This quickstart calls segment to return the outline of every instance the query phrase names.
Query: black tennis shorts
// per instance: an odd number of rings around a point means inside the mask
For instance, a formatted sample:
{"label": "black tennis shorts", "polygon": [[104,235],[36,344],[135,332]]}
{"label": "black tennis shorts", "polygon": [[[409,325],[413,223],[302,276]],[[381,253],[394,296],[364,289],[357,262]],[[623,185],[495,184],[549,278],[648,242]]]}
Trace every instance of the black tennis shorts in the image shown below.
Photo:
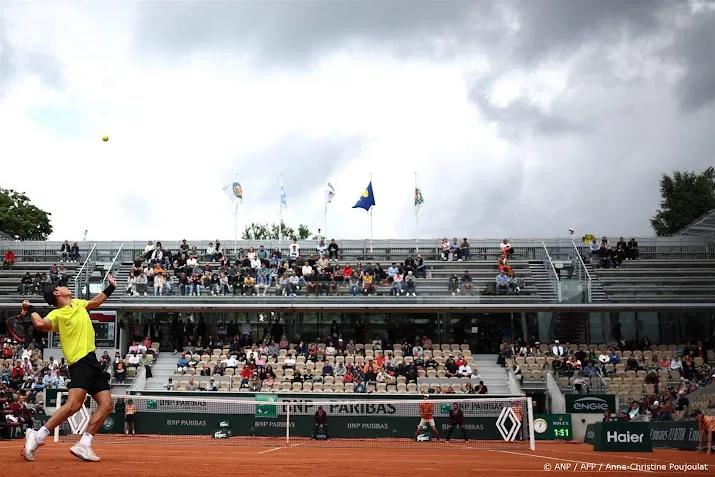
{"label": "black tennis shorts", "polygon": [[111,377],[109,373],[103,371],[94,351],[89,353],[78,361],[68,367],[71,381],[68,387],[70,389],[84,389],[90,396],[94,396],[100,392],[110,390],[110,381]]}

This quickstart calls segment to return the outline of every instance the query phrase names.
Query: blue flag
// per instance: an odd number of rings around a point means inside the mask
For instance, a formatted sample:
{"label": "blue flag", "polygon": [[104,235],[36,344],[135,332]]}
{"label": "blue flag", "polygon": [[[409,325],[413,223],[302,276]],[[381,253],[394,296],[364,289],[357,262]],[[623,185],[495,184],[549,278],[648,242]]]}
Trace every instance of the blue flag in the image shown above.
{"label": "blue flag", "polygon": [[284,188],[282,184],[280,187],[280,199],[281,207],[283,208],[287,208],[287,196]]}
{"label": "blue flag", "polygon": [[369,211],[372,206],[376,205],[374,196],[373,192],[372,183],[370,182],[353,208],[361,208],[367,211]]}

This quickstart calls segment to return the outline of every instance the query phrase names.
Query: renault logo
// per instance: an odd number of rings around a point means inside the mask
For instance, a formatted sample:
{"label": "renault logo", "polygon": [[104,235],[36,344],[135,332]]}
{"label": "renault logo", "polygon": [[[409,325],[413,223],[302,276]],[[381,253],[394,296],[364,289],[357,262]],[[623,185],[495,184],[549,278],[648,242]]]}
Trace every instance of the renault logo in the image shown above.
{"label": "renault logo", "polygon": [[[504,441],[514,441],[520,429],[522,424],[511,407],[504,407],[501,412],[496,422],[496,426]],[[510,421],[510,426],[507,428],[507,420]]]}

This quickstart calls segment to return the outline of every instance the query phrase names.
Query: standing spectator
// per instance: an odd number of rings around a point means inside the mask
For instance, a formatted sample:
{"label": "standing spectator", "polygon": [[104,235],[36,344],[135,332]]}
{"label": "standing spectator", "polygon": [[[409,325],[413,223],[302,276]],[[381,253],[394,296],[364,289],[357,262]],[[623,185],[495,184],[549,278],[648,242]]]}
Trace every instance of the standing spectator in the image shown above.
{"label": "standing spectator", "polygon": [[465,237],[462,244],[461,243],[461,248],[462,256],[465,261],[468,261],[470,258],[470,245],[466,237]]}
{"label": "standing spectator", "polygon": [[135,431],[136,413],[137,411],[132,399],[128,399],[126,402],[125,411],[125,434],[129,435],[130,434],[134,435]]}
{"label": "standing spectator", "polygon": [[449,414],[449,426],[447,434],[446,441],[449,442],[453,431],[455,427],[459,427],[461,431],[464,438],[465,442],[468,442],[468,437],[464,425],[464,417],[463,412],[457,402],[454,402]]}
{"label": "standing spectator", "polygon": [[3,262],[3,269],[10,269],[14,266],[15,258],[15,252],[11,249],[10,249],[5,252]]}
{"label": "standing spectator", "polygon": [[314,428],[312,438],[314,441],[317,437],[317,433],[321,427],[327,439],[329,439],[328,425],[327,420],[327,414],[322,406],[318,406],[318,408],[314,416]]}

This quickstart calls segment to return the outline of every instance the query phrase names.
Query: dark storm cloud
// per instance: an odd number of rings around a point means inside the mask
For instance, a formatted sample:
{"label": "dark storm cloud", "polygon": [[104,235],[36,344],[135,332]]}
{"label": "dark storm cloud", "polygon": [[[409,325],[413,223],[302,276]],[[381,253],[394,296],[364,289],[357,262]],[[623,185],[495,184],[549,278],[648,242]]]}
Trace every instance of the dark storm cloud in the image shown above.
{"label": "dark storm cloud", "polygon": [[57,58],[48,53],[40,51],[25,51],[12,44],[7,36],[3,36],[4,32],[0,32],[0,97],[11,89],[15,81],[22,76],[36,76],[47,86],[58,89],[64,86],[66,82],[62,65]]}
{"label": "dark storm cloud", "polygon": [[[485,14],[494,9],[489,2],[476,3],[452,0],[402,1],[397,0],[365,1],[288,1],[274,2],[261,0],[238,2],[144,2],[138,6],[136,34],[136,46],[141,50],[160,48],[163,53],[169,52],[183,56],[196,50],[209,49],[239,50],[263,63],[277,64],[281,67],[303,65],[319,58],[325,53],[353,44],[367,42],[369,47],[376,44],[405,53],[412,51],[414,43],[426,45],[431,38],[464,35],[467,30],[486,28]],[[430,53],[422,48],[421,55]]]}
{"label": "dark storm cloud", "polygon": [[534,105],[525,97],[521,97],[504,107],[492,105],[487,96],[488,91],[496,79],[487,75],[477,80],[469,95],[469,99],[476,105],[485,121],[499,124],[501,135],[512,140],[518,140],[523,134],[535,132],[546,135],[553,135],[579,132],[581,125],[563,116],[556,114],[544,112]]}
{"label": "dark storm cloud", "polygon": [[675,59],[685,67],[686,71],[679,85],[679,94],[682,107],[687,112],[692,112],[705,105],[712,103],[715,99],[715,11],[704,11],[695,15],[691,27],[680,29],[675,43],[672,48],[671,52]]}
{"label": "dark storm cloud", "polygon": [[305,195],[325,187],[324,175],[339,174],[342,163],[351,161],[359,156],[366,139],[359,137],[336,137],[314,138],[301,133],[294,133],[283,137],[264,151],[240,157],[237,161],[239,177],[246,177],[240,180],[246,184],[264,182],[264,186],[256,187],[259,192],[258,203],[278,203],[278,186],[279,174],[283,173],[283,181],[289,205],[305,200]]}

